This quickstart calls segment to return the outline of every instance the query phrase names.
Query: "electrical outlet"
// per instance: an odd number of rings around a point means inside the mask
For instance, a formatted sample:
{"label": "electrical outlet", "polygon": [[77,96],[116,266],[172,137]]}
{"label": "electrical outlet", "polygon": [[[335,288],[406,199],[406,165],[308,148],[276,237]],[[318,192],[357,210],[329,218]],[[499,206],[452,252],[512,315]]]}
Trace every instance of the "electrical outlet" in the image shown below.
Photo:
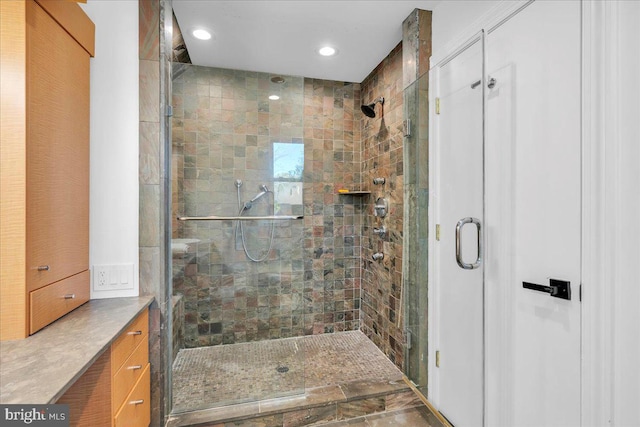
{"label": "electrical outlet", "polygon": [[105,290],[108,288],[109,274],[109,266],[93,266],[93,290]]}

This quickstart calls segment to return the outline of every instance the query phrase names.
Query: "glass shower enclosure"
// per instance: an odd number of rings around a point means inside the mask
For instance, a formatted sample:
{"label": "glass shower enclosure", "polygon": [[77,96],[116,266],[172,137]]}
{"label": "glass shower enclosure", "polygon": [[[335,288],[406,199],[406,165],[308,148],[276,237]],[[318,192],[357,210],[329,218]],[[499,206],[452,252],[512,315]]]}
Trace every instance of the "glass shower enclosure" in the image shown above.
{"label": "glass shower enclosure", "polygon": [[180,64],[173,64],[172,171],[172,243],[173,293],[180,305],[179,315],[174,318],[174,349],[173,382],[173,412],[177,413],[304,393],[304,347],[301,340],[280,340],[276,347],[273,340],[304,335],[303,189],[304,185],[303,105],[303,78]]}
{"label": "glass shower enclosure", "polygon": [[429,172],[428,165],[429,161],[428,96],[429,76],[427,72],[404,90],[404,98],[403,113],[408,127],[404,134],[404,181],[405,201],[404,212],[405,226],[403,256],[406,261],[403,266],[404,311],[405,309],[404,325],[406,333],[405,373],[422,394],[427,396],[428,324],[428,230]]}

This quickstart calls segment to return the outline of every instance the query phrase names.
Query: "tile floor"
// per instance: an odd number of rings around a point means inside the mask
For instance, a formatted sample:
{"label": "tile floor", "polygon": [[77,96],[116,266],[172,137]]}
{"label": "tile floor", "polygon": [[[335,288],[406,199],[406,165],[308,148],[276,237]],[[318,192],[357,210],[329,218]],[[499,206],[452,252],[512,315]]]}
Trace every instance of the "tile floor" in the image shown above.
{"label": "tile floor", "polygon": [[379,413],[343,421],[333,422],[321,425],[324,427],[345,427],[343,426],[355,427],[442,427],[442,423],[423,405],[418,407],[403,409],[395,411]]}
{"label": "tile floor", "polygon": [[184,349],[179,352],[173,366],[173,413],[182,413],[227,405],[299,394],[314,388],[348,383],[353,381],[382,383],[392,381],[402,381],[402,374],[360,330],[340,333],[190,349]]}

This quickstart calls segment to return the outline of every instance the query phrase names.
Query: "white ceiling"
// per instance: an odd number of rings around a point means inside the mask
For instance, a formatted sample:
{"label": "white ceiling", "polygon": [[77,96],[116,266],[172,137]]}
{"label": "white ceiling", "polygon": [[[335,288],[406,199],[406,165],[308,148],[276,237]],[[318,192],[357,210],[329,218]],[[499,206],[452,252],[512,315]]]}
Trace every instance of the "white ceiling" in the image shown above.
{"label": "white ceiling", "polygon": [[[374,0],[367,1],[327,0],[173,0],[173,8],[193,64],[206,66],[326,79],[338,81],[361,82],[386,56],[402,40],[402,23],[414,8],[431,10],[440,0],[398,0],[394,1]],[[190,33],[197,28],[207,28],[213,35],[212,39],[205,41],[195,39]],[[316,50],[324,45],[330,45],[338,49],[338,54],[333,57],[321,57]]]}

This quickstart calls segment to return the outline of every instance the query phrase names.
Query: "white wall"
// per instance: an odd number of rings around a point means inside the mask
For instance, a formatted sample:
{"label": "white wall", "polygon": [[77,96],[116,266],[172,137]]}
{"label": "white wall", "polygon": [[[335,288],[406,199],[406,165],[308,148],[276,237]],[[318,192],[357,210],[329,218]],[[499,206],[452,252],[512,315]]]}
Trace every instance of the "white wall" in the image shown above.
{"label": "white wall", "polygon": [[81,5],[96,26],[96,57],[91,59],[91,70],[90,215],[90,263],[93,273],[95,265],[133,264],[133,289],[124,291],[95,291],[92,280],[91,298],[99,298],[138,295],[139,264],[138,259],[138,228],[139,206],[138,193],[139,122],[138,23],[138,0],[88,0],[87,5]]}
{"label": "white wall", "polygon": [[613,249],[610,259],[607,284],[603,284],[612,294],[611,300],[613,305],[611,312],[613,316],[610,333],[612,353],[612,394],[611,426],[640,426],[640,282],[639,278],[640,252],[640,84],[640,32],[637,27],[640,20],[640,1],[622,1],[610,12],[612,28],[616,30],[617,46],[612,62],[611,91],[605,95],[613,100],[609,119],[610,133],[605,141],[607,151],[606,156],[614,160],[606,176],[608,181],[605,197],[612,202],[609,221],[611,229],[607,234]]}
{"label": "white wall", "polygon": [[467,37],[470,28],[474,28],[474,32],[481,29],[481,18],[494,7],[502,1],[498,0],[468,0],[466,1],[445,1],[439,2],[433,10],[432,21],[432,51],[436,54],[449,43],[461,37]]}
{"label": "white wall", "polygon": [[456,46],[461,44],[475,33],[482,29],[482,24],[488,21],[487,17],[493,8],[499,6],[502,1],[498,0],[459,0],[455,1],[445,1],[439,2],[433,10],[432,21],[432,49],[434,61],[430,62],[432,67]]}

